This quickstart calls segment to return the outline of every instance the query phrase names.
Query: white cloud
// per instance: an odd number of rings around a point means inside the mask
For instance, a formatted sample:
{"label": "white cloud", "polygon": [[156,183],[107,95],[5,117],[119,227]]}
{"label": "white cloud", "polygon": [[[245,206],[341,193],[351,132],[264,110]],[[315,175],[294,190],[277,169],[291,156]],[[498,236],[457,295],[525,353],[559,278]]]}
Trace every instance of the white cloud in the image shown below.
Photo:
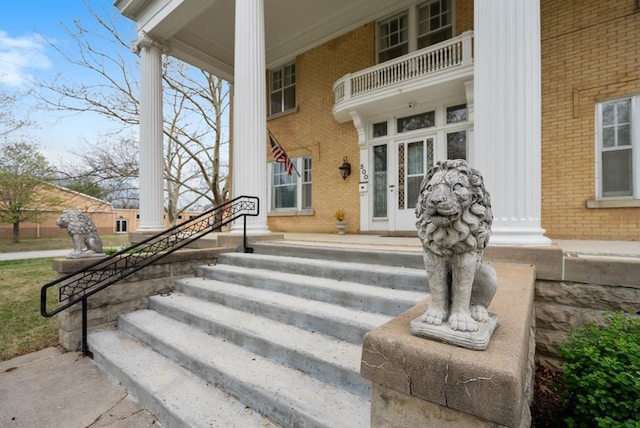
{"label": "white cloud", "polygon": [[40,35],[36,34],[14,38],[9,36],[7,32],[0,30],[0,84],[12,86],[20,86],[34,80],[34,73],[50,68],[52,64],[45,52],[45,48],[47,43]]}

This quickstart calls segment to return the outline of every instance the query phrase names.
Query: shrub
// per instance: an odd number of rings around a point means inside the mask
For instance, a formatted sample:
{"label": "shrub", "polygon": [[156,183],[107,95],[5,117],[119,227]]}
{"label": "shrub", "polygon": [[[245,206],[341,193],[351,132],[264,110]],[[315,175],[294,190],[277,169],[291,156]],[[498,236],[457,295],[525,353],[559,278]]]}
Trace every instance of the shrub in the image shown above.
{"label": "shrub", "polygon": [[590,427],[594,426],[605,427],[640,427],[640,317],[623,313],[610,313],[604,326],[589,325],[571,332],[566,341],[559,347],[560,355],[564,359],[563,372],[566,385],[566,391],[563,402],[568,416],[565,421],[569,427]]}

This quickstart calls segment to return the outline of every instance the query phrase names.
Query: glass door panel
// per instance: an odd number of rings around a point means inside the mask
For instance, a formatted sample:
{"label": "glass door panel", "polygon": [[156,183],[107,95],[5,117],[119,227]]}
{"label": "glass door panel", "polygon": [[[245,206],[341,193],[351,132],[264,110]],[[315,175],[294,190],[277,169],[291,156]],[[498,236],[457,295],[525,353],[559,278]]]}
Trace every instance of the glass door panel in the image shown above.
{"label": "glass door panel", "polygon": [[380,145],[373,148],[374,165],[373,178],[374,185],[373,200],[373,218],[387,217],[387,145]]}
{"label": "glass door panel", "polygon": [[428,169],[433,166],[434,158],[434,153],[435,137],[429,137],[418,141],[402,142],[398,144],[398,194],[396,224],[396,230],[415,230],[415,207],[417,203],[421,184],[424,176]]}

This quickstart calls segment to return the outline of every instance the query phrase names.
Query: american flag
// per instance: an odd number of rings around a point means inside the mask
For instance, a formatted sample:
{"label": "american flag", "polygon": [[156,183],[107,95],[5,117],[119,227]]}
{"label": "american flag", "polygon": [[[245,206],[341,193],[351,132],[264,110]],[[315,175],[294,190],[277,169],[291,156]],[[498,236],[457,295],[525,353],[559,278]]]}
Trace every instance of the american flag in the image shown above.
{"label": "american flag", "polygon": [[271,147],[272,152],[275,162],[283,163],[288,174],[288,175],[292,175],[293,169],[293,164],[291,160],[284,150],[275,140],[270,131],[269,136]]}

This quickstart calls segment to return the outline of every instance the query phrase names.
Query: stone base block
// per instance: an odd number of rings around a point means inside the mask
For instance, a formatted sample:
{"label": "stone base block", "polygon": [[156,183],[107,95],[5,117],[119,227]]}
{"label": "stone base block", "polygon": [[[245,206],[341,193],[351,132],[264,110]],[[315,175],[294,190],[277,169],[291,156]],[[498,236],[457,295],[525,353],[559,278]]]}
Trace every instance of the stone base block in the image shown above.
{"label": "stone base block", "polygon": [[[430,300],[426,299],[405,313],[367,334],[364,340],[360,375],[373,382],[372,399],[372,427],[390,426],[384,421],[419,421],[406,425],[400,424],[395,426],[435,426],[439,427],[488,426],[527,427],[531,422],[529,400],[532,394],[533,356],[535,345],[533,338],[533,306],[535,271],[532,266],[495,264],[498,278],[498,290],[488,310],[500,316],[500,327],[496,329],[485,351],[475,351],[412,335],[410,331],[410,322],[423,314]],[[437,421],[429,419],[437,416]]]}
{"label": "stone base block", "polygon": [[410,330],[413,335],[435,340],[473,350],[486,350],[492,335],[499,323],[498,315],[494,314],[489,314],[489,319],[487,322],[479,323],[479,327],[477,331],[473,332],[463,332],[454,330],[446,323],[439,325],[434,325],[428,324],[423,321],[423,315],[411,321],[410,326]]}

